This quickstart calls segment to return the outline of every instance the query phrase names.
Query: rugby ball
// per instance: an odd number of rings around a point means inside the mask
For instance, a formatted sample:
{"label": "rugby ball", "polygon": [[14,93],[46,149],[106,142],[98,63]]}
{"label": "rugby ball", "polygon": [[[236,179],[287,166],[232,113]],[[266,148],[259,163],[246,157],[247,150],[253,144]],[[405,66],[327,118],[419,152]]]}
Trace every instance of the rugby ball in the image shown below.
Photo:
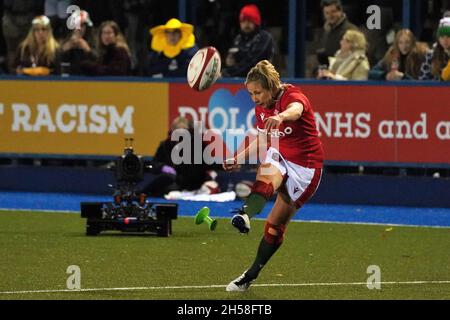
{"label": "rugby ball", "polygon": [[208,89],[219,78],[221,69],[221,60],[220,55],[216,48],[210,46],[198,50],[191,60],[188,67],[187,75],[187,79],[189,86],[193,89],[197,91],[202,91]]}

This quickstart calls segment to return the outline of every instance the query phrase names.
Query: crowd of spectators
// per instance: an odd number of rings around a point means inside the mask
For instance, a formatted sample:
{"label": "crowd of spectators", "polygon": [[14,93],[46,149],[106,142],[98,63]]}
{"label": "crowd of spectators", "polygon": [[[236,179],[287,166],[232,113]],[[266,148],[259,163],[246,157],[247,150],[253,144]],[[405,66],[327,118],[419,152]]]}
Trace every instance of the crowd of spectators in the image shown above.
{"label": "crowd of spectators", "polygon": [[450,77],[450,18],[445,16],[440,19],[436,37],[436,42],[431,49],[426,42],[419,42],[411,30],[407,29],[400,29],[395,32],[392,43],[380,60],[375,63],[369,61],[369,56],[373,57],[377,55],[373,52],[376,48],[367,42],[367,30],[360,30],[348,20],[340,0],[321,0],[321,6],[325,20],[320,41],[321,46],[317,51],[317,60],[319,64],[315,72],[317,79],[350,80],[385,80],[389,81],[396,80],[438,80],[448,81]]}
{"label": "crowd of spectators", "polygon": [[[176,14],[168,9],[176,7],[177,0],[158,1],[154,0],[96,0],[2,0],[0,4],[2,23],[0,31],[0,72],[28,76],[65,75],[108,76],[184,77],[190,60],[200,46],[212,45],[218,48],[223,60],[222,77],[245,77],[249,69],[259,61],[265,59],[280,64],[276,56],[287,46],[266,23],[273,15],[263,16],[261,6],[266,12],[273,9],[262,1],[246,2],[238,1],[239,7],[234,2],[210,1],[202,7],[206,13],[195,12],[199,25],[189,24],[176,18]],[[412,30],[401,28],[395,25],[391,10],[385,6],[381,7],[382,29],[370,30],[358,21],[352,21],[346,11],[352,8],[344,5],[342,0],[321,0],[318,14],[323,19],[314,41],[316,49],[311,60],[309,77],[328,80],[450,80],[450,16],[448,12],[439,18],[436,30],[428,41],[419,40]],[[83,10],[71,14],[68,8],[72,5],[80,6]],[[68,28],[68,19],[75,23],[76,28]],[[285,11],[280,4],[280,15]]]}

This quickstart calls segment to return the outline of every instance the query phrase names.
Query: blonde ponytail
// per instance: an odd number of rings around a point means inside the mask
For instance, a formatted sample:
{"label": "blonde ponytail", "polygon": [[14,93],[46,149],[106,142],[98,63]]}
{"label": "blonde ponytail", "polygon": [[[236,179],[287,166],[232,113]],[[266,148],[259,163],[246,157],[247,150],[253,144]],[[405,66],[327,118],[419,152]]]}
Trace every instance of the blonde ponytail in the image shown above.
{"label": "blonde ponytail", "polygon": [[262,60],[255,65],[248,73],[245,83],[247,85],[249,82],[258,81],[260,82],[262,87],[265,89],[272,91],[281,87],[280,75],[273,65],[267,60]]}

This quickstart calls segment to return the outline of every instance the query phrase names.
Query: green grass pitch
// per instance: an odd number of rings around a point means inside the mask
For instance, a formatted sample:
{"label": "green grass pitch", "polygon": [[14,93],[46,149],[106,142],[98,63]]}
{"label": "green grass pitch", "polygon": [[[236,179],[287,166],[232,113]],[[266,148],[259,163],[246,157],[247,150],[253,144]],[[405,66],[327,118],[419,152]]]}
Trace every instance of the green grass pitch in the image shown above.
{"label": "green grass pitch", "polygon": [[[228,220],[220,219],[216,230],[212,232],[204,225],[194,225],[194,217],[183,217],[173,221],[173,235],[168,238],[110,233],[94,237],[85,236],[85,219],[81,219],[80,214],[6,211],[0,213],[0,299],[254,299],[450,299],[450,228],[426,228],[368,225],[293,222],[289,226],[284,244],[271,260],[253,286],[245,293],[225,293],[225,286],[244,271],[252,262],[262,234],[264,220],[252,221],[252,232],[248,235],[239,235],[231,226]],[[81,271],[81,289],[98,289],[91,291],[66,292],[67,266],[78,265]],[[371,265],[378,265],[381,271],[381,289],[369,290],[366,285],[369,275],[366,268]],[[53,292],[21,292],[19,291],[54,290]],[[113,290],[102,290],[102,288],[122,288]]]}

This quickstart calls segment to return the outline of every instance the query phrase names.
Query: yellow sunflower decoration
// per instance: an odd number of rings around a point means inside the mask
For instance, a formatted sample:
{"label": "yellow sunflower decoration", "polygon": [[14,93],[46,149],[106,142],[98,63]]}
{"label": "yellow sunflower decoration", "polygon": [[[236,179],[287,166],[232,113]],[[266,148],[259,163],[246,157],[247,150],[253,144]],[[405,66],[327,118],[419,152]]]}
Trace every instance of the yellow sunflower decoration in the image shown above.
{"label": "yellow sunflower decoration", "polygon": [[[149,30],[152,36],[151,47],[154,51],[161,52],[168,58],[172,58],[178,55],[183,49],[187,49],[193,47],[195,44],[195,37],[193,33],[194,28],[191,24],[183,23],[179,20],[175,18],[172,18],[164,25],[157,26]],[[174,30],[180,30],[181,34],[181,38],[176,45],[171,45],[167,42],[165,32],[168,31],[172,31]]]}

